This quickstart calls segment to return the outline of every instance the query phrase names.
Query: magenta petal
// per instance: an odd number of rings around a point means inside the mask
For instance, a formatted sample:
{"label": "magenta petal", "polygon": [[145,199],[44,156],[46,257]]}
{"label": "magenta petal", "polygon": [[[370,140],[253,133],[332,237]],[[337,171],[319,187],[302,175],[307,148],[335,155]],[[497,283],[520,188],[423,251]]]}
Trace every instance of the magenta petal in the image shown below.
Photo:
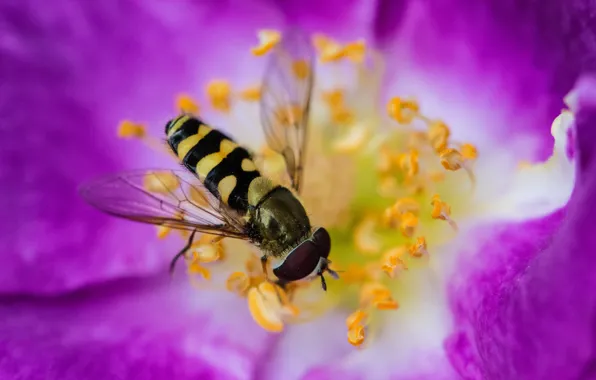
{"label": "magenta petal", "polygon": [[167,281],[146,280],[140,281],[124,280],[52,299],[31,298],[18,301],[3,299],[0,311],[2,322],[0,329],[0,379],[86,380],[103,379],[250,379],[270,343],[270,336],[252,322],[243,300],[229,294],[212,295],[194,292],[186,282],[177,284]]}
{"label": "magenta petal", "polygon": [[[467,378],[516,379],[587,379],[596,377],[596,370],[593,364],[596,359],[594,325],[594,311],[596,307],[596,255],[596,239],[593,212],[596,208],[596,104],[595,80],[582,81],[578,86],[579,109],[576,130],[579,175],[574,192],[565,213],[560,212],[542,220],[516,227],[498,240],[500,254],[494,255],[495,243],[481,254],[487,257],[502,257],[487,264],[491,266],[465,279],[466,285],[454,290],[455,309],[459,330],[452,338],[448,345],[452,361],[458,370]],[[556,230],[564,214],[564,220]]]}

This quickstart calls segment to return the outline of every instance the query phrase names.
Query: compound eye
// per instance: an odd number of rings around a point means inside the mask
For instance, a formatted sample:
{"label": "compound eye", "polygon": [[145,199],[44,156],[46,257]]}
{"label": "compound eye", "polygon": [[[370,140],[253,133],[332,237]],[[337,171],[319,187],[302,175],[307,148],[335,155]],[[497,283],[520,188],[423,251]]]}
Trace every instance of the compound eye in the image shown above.
{"label": "compound eye", "polygon": [[288,254],[285,260],[277,267],[272,272],[280,279],[286,281],[294,281],[302,279],[311,274],[317,267],[321,258],[319,251],[319,247],[309,240],[305,241]]}
{"label": "compound eye", "polygon": [[329,255],[331,247],[331,240],[330,236],[328,232],[325,228],[320,228],[315,231],[313,235],[312,240],[317,247],[318,253],[320,257],[327,258]]}

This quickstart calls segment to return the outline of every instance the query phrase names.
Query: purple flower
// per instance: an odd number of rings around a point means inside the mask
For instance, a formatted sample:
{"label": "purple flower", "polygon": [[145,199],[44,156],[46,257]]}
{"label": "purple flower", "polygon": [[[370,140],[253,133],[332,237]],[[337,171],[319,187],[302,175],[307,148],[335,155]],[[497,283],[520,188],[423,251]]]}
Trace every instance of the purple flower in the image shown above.
{"label": "purple flower", "polygon": [[[595,55],[592,9],[586,1],[545,3],[437,1],[430,2],[304,1],[289,0],[273,2],[134,2],[74,4],[67,1],[41,6],[28,2],[2,4],[1,124],[4,129],[0,182],[4,187],[1,280],[0,379],[152,378],[285,379],[581,379],[594,377],[593,282],[594,223],[593,126],[596,122],[596,79],[590,75]],[[80,184],[99,175],[131,168],[175,167],[176,162],[156,148],[166,120],[174,116],[177,104],[192,108],[194,97],[202,117],[260,152],[259,120],[255,101],[265,58],[251,55],[260,29],[283,30],[290,22],[320,36],[316,39],[319,58],[311,124],[313,132],[303,199],[314,221],[330,228],[334,239],[331,260],[344,274],[323,293],[316,282],[292,290],[292,303],[280,304],[252,268],[250,247],[229,241],[212,245],[201,239],[187,262],[189,278],[180,271],[170,280],[167,263],[184,242],[171,230],[167,239],[158,239],[155,228],[108,217],[85,205],[76,192]],[[282,181],[283,168],[277,158],[264,150],[259,162],[263,172]],[[132,119],[119,133],[137,135],[134,141],[117,138],[117,124]]]}

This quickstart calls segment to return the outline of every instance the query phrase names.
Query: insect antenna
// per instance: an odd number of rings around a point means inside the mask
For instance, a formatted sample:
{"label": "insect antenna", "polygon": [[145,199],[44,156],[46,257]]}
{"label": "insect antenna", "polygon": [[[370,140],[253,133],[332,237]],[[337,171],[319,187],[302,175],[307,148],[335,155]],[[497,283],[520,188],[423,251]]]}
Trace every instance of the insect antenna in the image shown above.
{"label": "insect antenna", "polygon": [[177,253],[172,260],[169,267],[169,271],[171,276],[173,275],[177,261],[186,254],[186,253],[190,248],[192,244],[196,230],[193,230],[186,245],[182,248],[182,250]]}

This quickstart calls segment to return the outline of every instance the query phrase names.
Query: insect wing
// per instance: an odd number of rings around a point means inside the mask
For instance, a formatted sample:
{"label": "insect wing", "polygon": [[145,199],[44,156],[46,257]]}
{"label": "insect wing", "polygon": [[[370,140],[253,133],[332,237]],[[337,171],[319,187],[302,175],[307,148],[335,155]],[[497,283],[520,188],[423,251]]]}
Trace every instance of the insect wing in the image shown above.
{"label": "insect wing", "polygon": [[95,180],[81,187],[80,194],[91,205],[106,213],[131,220],[185,230],[194,230],[211,234],[246,239],[243,219],[224,205],[215,197],[191,174],[183,171],[171,170],[134,170]]}
{"label": "insect wing", "polygon": [[285,160],[289,176],[295,189],[299,192],[301,184],[308,125],[310,102],[314,77],[314,51],[309,39],[297,29],[292,29],[284,33],[282,40],[273,50],[267,66],[262,86],[262,91],[260,104],[261,120],[269,147],[283,156]]}

